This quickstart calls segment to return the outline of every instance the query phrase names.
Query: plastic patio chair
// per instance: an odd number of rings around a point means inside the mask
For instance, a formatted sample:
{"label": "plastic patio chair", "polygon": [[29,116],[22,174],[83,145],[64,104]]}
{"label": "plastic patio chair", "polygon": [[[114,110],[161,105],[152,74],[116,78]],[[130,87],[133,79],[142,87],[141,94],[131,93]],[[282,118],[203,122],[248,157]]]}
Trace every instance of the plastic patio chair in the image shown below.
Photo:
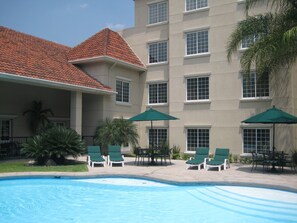
{"label": "plastic patio chair", "polygon": [[195,149],[197,150],[196,151],[195,156],[190,158],[190,159],[186,161],[187,167],[188,168],[197,166],[199,171],[203,165],[204,169],[206,167],[206,163],[209,159],[209,148],[205,147],[199,147]]}
{"label": "plastic patio chair", "polygon": [[124,165],[124,157],[121,153],[121,147],[118,145],[108,145],[108,165],[112,166],[114,163],[121,164],[123,167]]}
{"label": "plastic patio chair", "polygon": [[227,165],[230,169],[229,158],[229,149],[227,148],[216,148],[215,154],[214,158],[206,162],[206,170],[207,170],[211,167],[217,167],[220,172],[223,166],[224,171],[227,167]]}
{"label": "plastic patio chair", "polygon": [[95,164],[103,164],[101,165],[105,166],[105,160],[102,155],[101,153],[100,146],[88,146],[87,148],[88,152],[87,161],[88,161],[88,165],[94,167]]}

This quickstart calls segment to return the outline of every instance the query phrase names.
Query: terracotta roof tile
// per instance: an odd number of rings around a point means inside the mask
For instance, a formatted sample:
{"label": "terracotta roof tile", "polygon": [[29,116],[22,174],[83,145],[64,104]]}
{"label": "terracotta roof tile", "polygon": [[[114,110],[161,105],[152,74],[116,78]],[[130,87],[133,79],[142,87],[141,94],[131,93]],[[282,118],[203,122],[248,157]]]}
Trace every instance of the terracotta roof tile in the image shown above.
{"label": "terracotta roof tile", "polygon": [[102,56],[107,56],[117,60],[123,61],[127,63],[141,67],[145,67],[144,65],[132,50],[124,39],[118,33],[106,28],[92,36],[80,44],[75,47],[69,52],[68,57],[69,61],[73,61],[78,60],[90,58]]}
{"label": "terracotta roof tile", "polygon": [[5,73],[40,79],[85,87],[108,91],[113,91],[110,87],[104,85],[79,69],[70,63],[68,61],[67,55],[71,48],[62,45],[25,34],[0,26],[0,43],[1,47],[0,54],[0,73]]}

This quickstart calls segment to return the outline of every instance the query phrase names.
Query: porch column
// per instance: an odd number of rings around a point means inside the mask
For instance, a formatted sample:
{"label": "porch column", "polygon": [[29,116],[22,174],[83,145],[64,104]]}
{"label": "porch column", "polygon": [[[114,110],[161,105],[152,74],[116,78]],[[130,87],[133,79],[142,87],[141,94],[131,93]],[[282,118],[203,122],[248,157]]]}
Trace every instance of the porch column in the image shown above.
{"label": "porch column", "polygon": [[82,93],[80,92],[71,92],[70,112],[70,127],[76,131],[77,133],[81,135],[82,131]]}

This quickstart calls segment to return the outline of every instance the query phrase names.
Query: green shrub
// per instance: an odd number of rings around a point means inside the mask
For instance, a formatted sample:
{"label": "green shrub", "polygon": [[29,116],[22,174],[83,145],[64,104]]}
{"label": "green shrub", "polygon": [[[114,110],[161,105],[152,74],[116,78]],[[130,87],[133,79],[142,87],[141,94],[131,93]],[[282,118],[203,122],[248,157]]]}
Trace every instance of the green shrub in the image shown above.
{"label": "green shrub", "polygon": [[39,165],[44,165],[49,158],[49,153],[47,149],[46,143],[44,139],[45,138],[40,135],[36,135],[26,143],[23,144],[23,147],[21,151],[26,157],[34,159],[36,164]]}
{"label": "green shrub", "polygon": [[66,156],[71,156],[75,158],[80,155],[84,152],[84,144],[79,134],[77,134],[75,130],[59,126],[55,126],[48,129],[42,133],[34,137],[27,143],[23,144],[22,152],[26,157],[31,158],[35,160],[36,164],[43,165],[51,158],[56,164],[64,164]]}
{"label": "green shrub", "polygon": [[172,159],[180,159],[181,158],[180,151],[180,147],[176,145],[175,144],[172,148]]}
{"label": "green shrub", "polygon": [[181,157],[183,160],[187,160],[192,156],[190,154],[182,153]]}
{"label": "green shrub", "polygon": [[229,162],[232,163],[238,163],[239,160],[239,156],[237,155],[231,154],[230,152],[229,157]]}

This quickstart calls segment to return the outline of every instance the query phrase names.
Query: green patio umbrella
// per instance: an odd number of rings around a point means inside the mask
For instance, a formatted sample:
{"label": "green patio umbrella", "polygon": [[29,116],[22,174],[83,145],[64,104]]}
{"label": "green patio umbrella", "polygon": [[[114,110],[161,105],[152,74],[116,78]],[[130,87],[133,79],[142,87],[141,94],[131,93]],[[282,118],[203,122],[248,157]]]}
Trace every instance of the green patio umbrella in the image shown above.
{"label": "green patio umbrella", "polygon": [[[129,119],[131,121],[150,121],[151,123],[151,129],[153,129],[153,121],[157,121],[172,120],[176,120],[179,118],[174,117],[164,113],[158,111],[154,109],[150,108],[150,109],[145,111],[145,112],[139,114]],[[154,153],[152,153],[152,157],[151,164],[155,164],[154,157]],[[152,142],[152,147],[154,144],[154,142]],[[153,138],[152,139],[153,141]]]}
{"label": "green patio umbrella", "polygon": [[269,109],[264,112],[258,114],[247,119],[241,122],[246,123],[255,123],[268,124],[272,124],[273,126],[273,140],[272,155],[274,159],[275,149],[275,124],[297,124],[297,117],[278,109],[274,106],[273,107]]}

